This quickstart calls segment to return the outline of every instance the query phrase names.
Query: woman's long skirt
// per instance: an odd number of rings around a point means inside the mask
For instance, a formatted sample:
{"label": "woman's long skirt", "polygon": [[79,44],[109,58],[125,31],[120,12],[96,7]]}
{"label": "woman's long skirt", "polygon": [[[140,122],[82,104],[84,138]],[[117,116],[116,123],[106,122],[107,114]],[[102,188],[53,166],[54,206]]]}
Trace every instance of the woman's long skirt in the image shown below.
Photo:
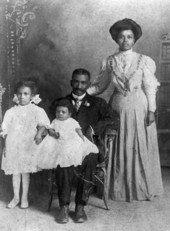
{"label": "woman's long skirt", "polygon": [[146,96],[142,90],[135,90],[132,92],[128,92],[126,96],[119,93],[113,94],[110,101],[113,109],[117,111],[120,115],[120,129],[118,143],[118,150],[115,154],[113,159],[114,161],[113,166],[114,166],[111,179],[113,179],[111,183],[111,188],[110,193],[113,200],[123,201],[142,200],[151,200],[155,196],[161,195],[163,191],[161,172],[159,156],[157,135],[156,126],[154,122],[149,126],[146,125],[147,109],[148,108]]}

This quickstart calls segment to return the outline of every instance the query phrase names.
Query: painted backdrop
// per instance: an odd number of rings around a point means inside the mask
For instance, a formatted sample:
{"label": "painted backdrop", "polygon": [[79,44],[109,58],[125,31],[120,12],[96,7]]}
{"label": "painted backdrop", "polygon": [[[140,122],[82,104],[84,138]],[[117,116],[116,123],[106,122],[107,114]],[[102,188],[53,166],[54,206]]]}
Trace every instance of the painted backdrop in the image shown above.
{"label": "painted backdrop", "polygon": [[[170,6],[169,0],[150,0],[146,1],[138,0],[87,0],[83,1],[79,0],[35,0],[31,3],[38,7],[35,20],[30,21],[26,37],[22,42],[22,54],[21,65],[26,75],[33,75],[40,80],[41,89],[41,96],[43,97],[45,105],[49,105],[50,101],[57,97],[62,96],[70,92],[70,80],[72,71],[78,67],[83,67],[88,69],[91,73],[93,78],[97,75],[101,61],[105,57],[114,52],[117,48],[116,44],[112,40],[108,31],[111,25],[118,20],[125,18],[131,18],[141,25],[143,31],[143,35],[136,45],[135,49],[140,52],[150,56],[155,60],[159,69],[159,43],[161,35],[170,31],[170,18],[168,10]],[[5,67],[5,25],[4,16],[5,0],[0,0],[0,33],[1,37],[0,48],[0,81],[4,83],[6,78]],[[107,100],[110,93],[106,92],[104,96]]]}
{"label": "painted backdrop", "polygon": [[[87,68],[91,73],[93,79],[98,73],[100,64],[102,59],[116,51],[117,47],[114,41],[112,41],[109,31],[110,26],[118,20],[125,18],[131,18],[141,25],[143,32],[142,37],[135,46],[135,50],[151,57],[155,60],[158,68],[157,75],[159,78],[159,59],[160,39],[162,35],[170,31],[170,18],[169,14],[170,4],[169,0],[86,0],[34,0],[30,3],[37,6],[36,19],[29,22],[26,38],[22,41],[21,58],[21,65],[23,73],[27,76],[32,76],[38,79],[40,86],[40,93],[44,103],[44,107],[47,109],[53,99],[66,95],[71,91],[70,82],[72,71],[76,68],[80,67]],[[0,0],[0,7],[0,82],[7,88],[6,53],[6,31],[5,10],[6,0]],[[3,97],[3,110],[7,109],[8,105],[7,91]],[[109,90],[102,97],[108,99],[112,91],[112,85]],[[12,82],[16,82],[15,78]]]}

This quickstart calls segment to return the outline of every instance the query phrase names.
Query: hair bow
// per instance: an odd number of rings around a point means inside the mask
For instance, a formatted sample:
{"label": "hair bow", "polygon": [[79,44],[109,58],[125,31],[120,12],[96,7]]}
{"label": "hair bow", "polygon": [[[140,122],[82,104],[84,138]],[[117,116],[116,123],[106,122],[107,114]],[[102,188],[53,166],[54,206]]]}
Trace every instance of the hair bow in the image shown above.
{"label": "hair bow", "polygon": [[[39,94],[36,94],[36,95],[32,97],[30,102],[36,104],[38,104],[42,101],[40,97],[39,98]],[[19,100],[17,94],[14,94],[13,100],[12,101],[17,104],[19,104]]]}

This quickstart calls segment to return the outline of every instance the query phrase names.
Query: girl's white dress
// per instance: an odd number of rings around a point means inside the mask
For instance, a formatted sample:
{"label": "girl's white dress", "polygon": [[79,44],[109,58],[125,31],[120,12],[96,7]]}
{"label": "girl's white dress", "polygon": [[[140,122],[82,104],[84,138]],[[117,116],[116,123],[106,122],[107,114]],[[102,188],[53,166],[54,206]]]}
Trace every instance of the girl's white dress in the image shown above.
{"label": "girl's white dress", "polygon": [[84,138],[84,142],[83,139],[76,133],[76,128],[80,128],[80,126],[78,122],[72,118],[65,119],[67,120],[62,121],[55,119],[53,120],[51,126],[49,127],[53,128],[57,133],[58,131],[60,135],[59,139],[56,139],[50,136],[46,136],[42,143],[40,144],[41,148],[40,154],[38,160],[38,166],[43,169],[49,169],[56,168],[59,164],[60,166],[61,167],[68,167],[74,165],[74,166],[81,165],[84,158],[86,156],[90,153],[98,153],[98,149],[96,145],[91,142],[85,137]]}
{"label": "girl's white dress", "polygon": [[34,104],[30,103],[30,104],[23,106],[19,105],[15,106],[10,109],[6,111],[3,121],[2,126],[3,135],[7,134],[6,141],[6,149],[3,155],[1,168],[5,171],[5,174],[16,174],[23,173],[36,172],[41,169],[39,169],[36,164],[36,161],[39,150],[39,146],[35,144],[34,138],[37,132],[37,125],[49,126],[50,122],[44,110]]}
{"label": "girl's white dress", "polygon": [[114,163],[110,185],[112,199],[124,201],[141,200],[150,200],[153,196],[162,194],[163,190],[159,155],[156,126],[154,122],[149,126],[147,126],[146,122],[148,111],[154,112],[156,108],[156,104],[155,100],[157,88],[159,84],[154,74],[156,69],[155,62],[149,57],[129,50],[124,52],[119,52],[110,56],[103,61],[100,73],[95,82],[89,90],[89,94],[97,94],[101,93],[107,89],[110,82],[112,81],[114,88],[110,103],[113,109],[119,113],[120,117],[120,127],[119,136],[118,151],[114,156]]}

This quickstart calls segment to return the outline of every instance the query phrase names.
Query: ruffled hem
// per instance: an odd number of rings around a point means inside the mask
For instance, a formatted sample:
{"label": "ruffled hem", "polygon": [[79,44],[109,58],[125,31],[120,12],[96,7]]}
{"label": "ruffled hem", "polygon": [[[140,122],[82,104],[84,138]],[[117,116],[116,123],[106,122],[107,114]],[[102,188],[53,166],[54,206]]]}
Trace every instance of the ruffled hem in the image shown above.
{"label": "ruffled hem", "polygon": [[37,168],[31,169],[26,169],[21,171],[17,170],[6,169],[0,168],[4,171],[5,175],[11,175],[15,174],[15,175],[19,174],[28,173],[35,173],[41,171],[42,171],[42,169],[38,167]]}
{"label": "ruffled hem", "polygon": [[[57,166],[64,167],[76,166],[81,165],[85,157],[89,155],[90,154],[89,152],[81,156],[80,155],[75,158],[76,157],[72,158],[67,157],[63,158],[62,154],[60,157],[60,155],[54,158],[53,156],[50,160],[49,156],[51,155],[46,156],[46,158],[39,160],[38,164],[37,165],[39,168],[44,169],[55,169]],[[98,153],[93,153],[96,154],[98,155]]]}
{"label": "ruffled hem", "polygon": [[65,167],[75,166],[75,167],[82,164],[82,161],[78,162],[73,162],[67,163],[63,162],[59,162],[55,165],[47,165],[47,163],[41,164],[38,166],[42,169],[47,169],[45,170],[55,169],[58,167],[56,166]]}

